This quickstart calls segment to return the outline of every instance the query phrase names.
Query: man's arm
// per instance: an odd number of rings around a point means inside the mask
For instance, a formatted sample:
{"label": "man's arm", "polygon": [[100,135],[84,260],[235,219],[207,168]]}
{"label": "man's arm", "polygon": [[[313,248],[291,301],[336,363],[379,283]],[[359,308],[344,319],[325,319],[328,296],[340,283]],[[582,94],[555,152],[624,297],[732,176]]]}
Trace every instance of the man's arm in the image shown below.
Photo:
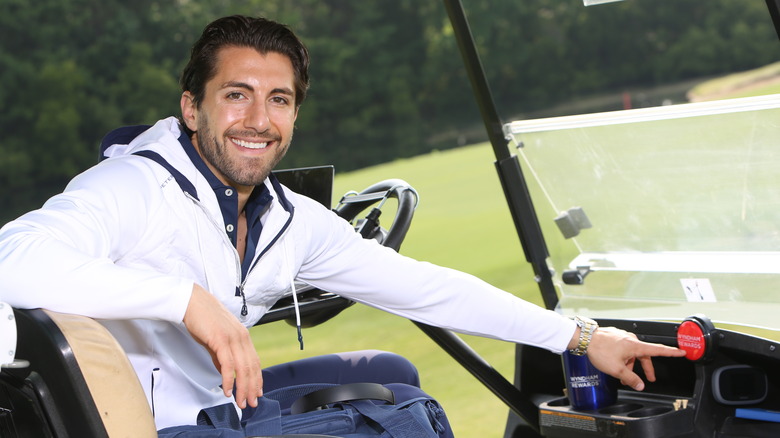
{"label": "man's arm", "polygon": [[117,265],[114,261],[121,258],[132,248],[149,240],[145,233],[148,228],[148,222],[161,201],[159,190],[146,172],[128,163],[113,162],[110,166],[101,165],[88,171],[73,180],[64,193],[54,196],[40,209],[31,212],[5,225],[0,232],[0,276],[3,280],[1,292],[3,300],[16,307],[25,308],[41,307],[56,311],[98,318],[117,319],[140,318],[181,321],[190,295],[193,281],[185,278]]}
{"label": "man's arm", "polygon": [[[547,310],[494,287],[471,275],[404,257],[391,250],[360,238],[349,225],[339,219],[328,224],[329,217],[325,216],[316,223],[330,225],[330,233],[313,233],[307,242],[321,245],[321,250],[312,252],[317,256],[304,261],[299,278],[321,288],[406,318],[468,334],[537,346],[557,353],[576,347],[579,337],[579,330],[571,319],[555,312]],[[633,388],[644,388],[641,378],[632,371],[635,359],[639,359],[649,380],[656,378],[650,356],[684,356],[684,352],[675,348],[641,342],[633,334],[613,328],[599,328],[593,336],[588,353],[593,363],[601,370],[618,378]]]}

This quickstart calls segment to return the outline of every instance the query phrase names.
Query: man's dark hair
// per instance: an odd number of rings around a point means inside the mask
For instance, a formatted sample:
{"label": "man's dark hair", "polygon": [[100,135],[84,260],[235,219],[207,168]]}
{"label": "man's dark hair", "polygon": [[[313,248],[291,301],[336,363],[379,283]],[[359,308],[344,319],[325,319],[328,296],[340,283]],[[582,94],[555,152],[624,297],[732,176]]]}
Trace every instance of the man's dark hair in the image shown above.
{"label": "man's dark hair", "polygon": [[204,96],[206,83],[216,75],[217,55],[220,49],[227,47],[250,47],[262,54],[274,52],[287,56],[291,61],[295,76],[295,104],[299,107],[305,98],[309,83],[308,69],[309,63],[308,50],[288,26],[266,19],[235,15],[218,19],[207,25],[201,36],[192,48],[190,60],[184,69],[180,81],[182,91],[189,91],[193,96],[193,101],[198,107]]}

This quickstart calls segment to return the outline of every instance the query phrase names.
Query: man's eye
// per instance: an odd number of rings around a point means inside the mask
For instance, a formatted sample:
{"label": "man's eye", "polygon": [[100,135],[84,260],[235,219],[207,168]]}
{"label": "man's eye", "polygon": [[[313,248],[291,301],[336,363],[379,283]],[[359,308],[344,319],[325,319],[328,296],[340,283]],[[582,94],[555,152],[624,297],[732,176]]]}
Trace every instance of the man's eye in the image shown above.
{"label": "man's eye", "polygon": [[227,99],[232,100],[238,100],[242,98],[243,96],[241,93],[237,92],[231,92],[226,95]]}
{"label": "man's eye", "polygon": [[271,99],[274,103],[282,105],[285,105],[289,103],[289,101],[287,98],[280,96],[276,96]]}

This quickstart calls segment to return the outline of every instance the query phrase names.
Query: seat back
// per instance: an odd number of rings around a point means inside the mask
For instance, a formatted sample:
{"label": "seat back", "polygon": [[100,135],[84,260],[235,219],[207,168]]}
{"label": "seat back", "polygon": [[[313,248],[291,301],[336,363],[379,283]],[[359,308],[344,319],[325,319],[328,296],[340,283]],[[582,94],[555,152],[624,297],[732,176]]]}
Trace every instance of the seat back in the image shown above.
{"label": "seat back", "polygon": [[29,361],[29,367],[4,369],[0,375],[0,434],[4,437],[157,437],[156,430],[150,408],[140,384],[124,352],[112,335],[99,323],[89,318],[40,310],[14,310],[18,333],[16,358]]}

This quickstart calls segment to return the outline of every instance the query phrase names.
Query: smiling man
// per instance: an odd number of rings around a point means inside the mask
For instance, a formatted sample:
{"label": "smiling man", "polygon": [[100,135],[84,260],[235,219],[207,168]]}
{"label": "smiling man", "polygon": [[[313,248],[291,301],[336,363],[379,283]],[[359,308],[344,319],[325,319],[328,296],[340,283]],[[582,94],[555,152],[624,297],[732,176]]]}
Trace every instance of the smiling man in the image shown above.
{"label": "smiling man", "polygon": [[[588,355],[596,366],[640,391],[644,383],[633,371],[633,362],[639,359],[649,380],[654,378],[650,356],[683,356],[683,350],[643,342],[620,330],[578,324],[568,318],[532,305],[467,274],[409,259],[371,240],[362,239],[352,226],[315,201],[288,190],[270,173],[289,149],[295,121],[308,87],[308,51],[287,27],[266,19],[232,16],[210,23],[194,46],[182,76],[181,119],[170,117],[148,127],[125,127],[107,135],[104,161],[74,178],[64,192],[50,199],[43,207],[5,225],[0,232],[0,272],[3,300],[18,308],[41,308],[98,318],[122,344],[145,391],[158,429],[195,425],[203,409],[226,405],[226,414],[241,415],[243,423],[252,419],[263,390],[304,383],[342,383],[368,381],[393,385],[397,401],[423,394],[414,367],[398,356],[374,351],[334,355],[263,369],[247,328],[253,326],[278,299],[295,293],[295,282],[302,282],[410,319],[470,334],[535,345],[559,353],[569,348]],[[439,436],[451,436],[446,419],[438,408],[429,413]]]}

